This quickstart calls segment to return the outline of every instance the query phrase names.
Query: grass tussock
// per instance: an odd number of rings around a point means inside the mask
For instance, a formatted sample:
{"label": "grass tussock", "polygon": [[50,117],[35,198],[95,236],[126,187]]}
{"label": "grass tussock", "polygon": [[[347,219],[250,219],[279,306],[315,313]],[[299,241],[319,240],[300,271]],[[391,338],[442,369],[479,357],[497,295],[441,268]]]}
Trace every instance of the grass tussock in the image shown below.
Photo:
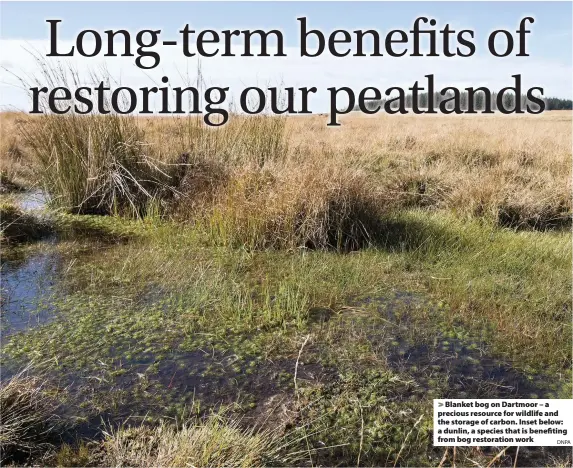
{"label": "grass tussock", "polygon": [[55,399],[46,390],[40,378],[27,376],[25,370],[1,385],[0,390],[0,461],[5,462],[12,461],[19,462],[44,452],[50,447],[55,435],[58,421],[55,419],[54,412],[58,405]]}
{"label": "grass tussock", "polygon": [[254,249],[276,248],[297,248],[353,250],[366,246],[375,240],[382,208],[379,204],[374,189],[365,175],[359,172],[348,172],[335,167],[320,167],[316,165],[309,165],[296,169],[292,168],[240,170],[233,174],[225,188],[219,193],[203,215],[204,223],[215,242],[225,245],[242,246]]}
{"label": "grass tussock", "polygon": [[276,452],[278,446],[276,439],[268,432],[257,432],[253,429],[242,429],[237,422],[227,420],[219,414],[213,414],[203,421],[190,421],[178,427],[163,422],[154,427],[141,426],[133,427],[124,427],[108,433],[104,442],[102,466],[126,466],[141,467],[152,466],[175,467],[217,467],[222,466],[245,467],[258,467],[266,466]]}
{"label": "grass tussock", "polygon": [[520,229],[526,228],[544,231],[567,227],[571,227],[571,213],[570,208],[565,200],[559,198],[557,194],[549,193],[545,188],[536,198],[532,199],[532,193],[524,190],[517,189],[514,193],[508,195],[503,201],[498,204],[497,220],[499,225]]}

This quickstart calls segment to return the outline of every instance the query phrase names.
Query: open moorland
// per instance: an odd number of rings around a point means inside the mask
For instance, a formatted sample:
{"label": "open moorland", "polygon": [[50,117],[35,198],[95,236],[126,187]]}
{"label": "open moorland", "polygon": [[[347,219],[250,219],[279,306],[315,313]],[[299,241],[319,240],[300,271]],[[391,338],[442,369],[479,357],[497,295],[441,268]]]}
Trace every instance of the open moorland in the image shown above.
{"label": "open moorland", "polygon": [[1,113],[2,331],[1,443],[3,463],[72,466],[571,466],[570,450],[535,447],[434,448],[432,444],[432,398],[571,398],[571,189],[572,113],[554,110],[538,116],[365,116],[357,113],[343,117],[340,128],[326,128],[326,117],[233,117],[224,128],[207,128],[194,119],[111,116],[28,116],[16,113]]}

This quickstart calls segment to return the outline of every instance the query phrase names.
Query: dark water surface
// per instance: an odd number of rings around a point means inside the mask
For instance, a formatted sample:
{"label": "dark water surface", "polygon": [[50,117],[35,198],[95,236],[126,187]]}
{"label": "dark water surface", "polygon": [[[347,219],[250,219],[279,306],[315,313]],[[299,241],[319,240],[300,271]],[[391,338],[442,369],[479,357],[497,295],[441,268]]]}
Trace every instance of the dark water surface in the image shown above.
{"label": "dark water surface", "polygon": [[15,332],[22,331],[47,323],[54,315],[54,308],[47,300],[51,295],[54,284],[58,279],[58,272],[61,261],[60,255],[54,252],[45,252],[41,250],[30,254],[10,255],[8,259],[3,256],[0,266],[1,284],[0,313],[3,339]]}

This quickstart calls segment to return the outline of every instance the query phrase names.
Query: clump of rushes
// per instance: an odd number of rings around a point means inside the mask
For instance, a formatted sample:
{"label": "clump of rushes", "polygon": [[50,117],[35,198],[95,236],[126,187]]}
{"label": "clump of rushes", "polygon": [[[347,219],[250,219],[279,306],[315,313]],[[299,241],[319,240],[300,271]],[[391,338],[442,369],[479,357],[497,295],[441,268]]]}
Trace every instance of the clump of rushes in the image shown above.
{"label": "clump of rushes", "polygon": [[48,114],[37,117],[21,129],[24,140],[38,164],[39,175],[43,186],[55,205],[75,213],[86,214],[119,214],[142,215],[149,202],[166,190],[170,178],[150,156],[146,155],[143,131],[138,127],[135,118],[121,115],[83,116],[72,114],[62,116]]}
{"label": "clump of rushes", "polygon": [[267,431],[257,432],[254,428],[242,429],[237,421],[229,420],[221,414],[212,414],[204,420],[194,420],[186,422],[179,427],[162,422],[154,427],[143,426],[131,427],[125,426],[107,433],[103,445],[103,466],[124,466],[143,467],[152,466],[175,467],[197,466],[206,467],[226,466],[241,467],[254,467],[267,466],[269,462],[292,462],[296,460],[277,460],[281,440]]}
{"label": "clump of rushes", "polygon": [[[51,112],[46,97],[42,97],[37,104],[42,114],[28,120],[17,127],[26,151],[34,161],[38,179],[54,205],[77,214],[124,214],[140,216],[145,213],[147,206],[168,189],[169,175],[165,171],[165,164],[152,158],[144,139],[144,132],[135,117],[123,114],[85,115],[78,114],[73,109],[63,115]],[[51,88],[62,87],[72,90],[82,85],[77,71],[69,68],[59,67],[50,68],[38,58],[43,73],[38,82],[47,83]],[[108,77],[91,76],[94,81],[110,82]],[[103,102],[105,108],[110,108],[110,101]]]}
{"label": "clump of rushes", "polygon": [[10,462],[23,462],[34,456],[44,453],[52,446],[50,442],[54,439],[58,432],[59,422],[53,414],[58,405],[56,401],[46,390],[40,378],[26,375],[27,369],[11,378],[0,387],[0,459],[1,463]]}

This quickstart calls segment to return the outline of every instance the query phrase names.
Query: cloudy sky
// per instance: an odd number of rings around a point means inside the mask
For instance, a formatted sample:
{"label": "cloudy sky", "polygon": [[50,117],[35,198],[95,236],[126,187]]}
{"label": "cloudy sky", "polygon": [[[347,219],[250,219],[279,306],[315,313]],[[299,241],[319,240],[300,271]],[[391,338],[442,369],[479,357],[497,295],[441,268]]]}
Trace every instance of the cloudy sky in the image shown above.
{"label": "cloudy sky", "polygon": [[[39,76],[39,67],[31,52],[42,55],[49,49],[49,25],[45,19],[62,19],[58,31],[58,49],[66,52],[74,45],[78,31],[92,29],[102,32],[109,29],[126,29],[133,33],[134,49],[136,31],[144,29],[161,29],[160,41],[181,39],[178,31],[186,24],[198,31],[206,29],[279,29],[284,35],[286,57],[218,57],[200,59],[202,71],[209,85],[230,87],[233,94],[249,86],[283,85],[288,86],[316,86],[319,91],[310,101],[313,112],[326,112],[328,103],[327,87],[349,86],[358,92],[364,87],[373,86],[384,89],[393,86],[409,87],[417,80],[425,84],[424,75],[435,74],[437,86],[487,86],[493,91],[512,84],[511,74],[522,74],[524,87],[543,86],[545,96],[572,98],[572,2],[295,2],[172,2],[4,2],[0,3],[0,107],[30,110],[32,102],[16,77]],[[376,29],[382,37],[392,29],[410,30],[417,15],[437,19],[437,28],[448,24],[455,30],[470,29],[475,31],[476,54],[470,58],[382,57],[332,57],[326,53],[317,58],[301,58],[299,52],[299,24],[296,17],[307,16],[308,27],[328,33],[336,29],[356,30]],[[154,70],[140,70],[134,63],[135,57],[105,57],[60,59],[44,57],[47,64],[70,63],[86,78],[88,70],[96,70],[103,65],[111,76],[123,85],[134,88],[157,85],[163,76],[167,76],[171,85],[184,85],[187,79],[193,82],[198,59],[184,57],[179,46],[155,46],[162,59]],[[495,58],[488,53],[487,36],[495,29],[505,29],[515,32],[524,15],[536,18],[527,39],[528,57]],[[232,45],[237,51],[243,47],[239,39]]]}

